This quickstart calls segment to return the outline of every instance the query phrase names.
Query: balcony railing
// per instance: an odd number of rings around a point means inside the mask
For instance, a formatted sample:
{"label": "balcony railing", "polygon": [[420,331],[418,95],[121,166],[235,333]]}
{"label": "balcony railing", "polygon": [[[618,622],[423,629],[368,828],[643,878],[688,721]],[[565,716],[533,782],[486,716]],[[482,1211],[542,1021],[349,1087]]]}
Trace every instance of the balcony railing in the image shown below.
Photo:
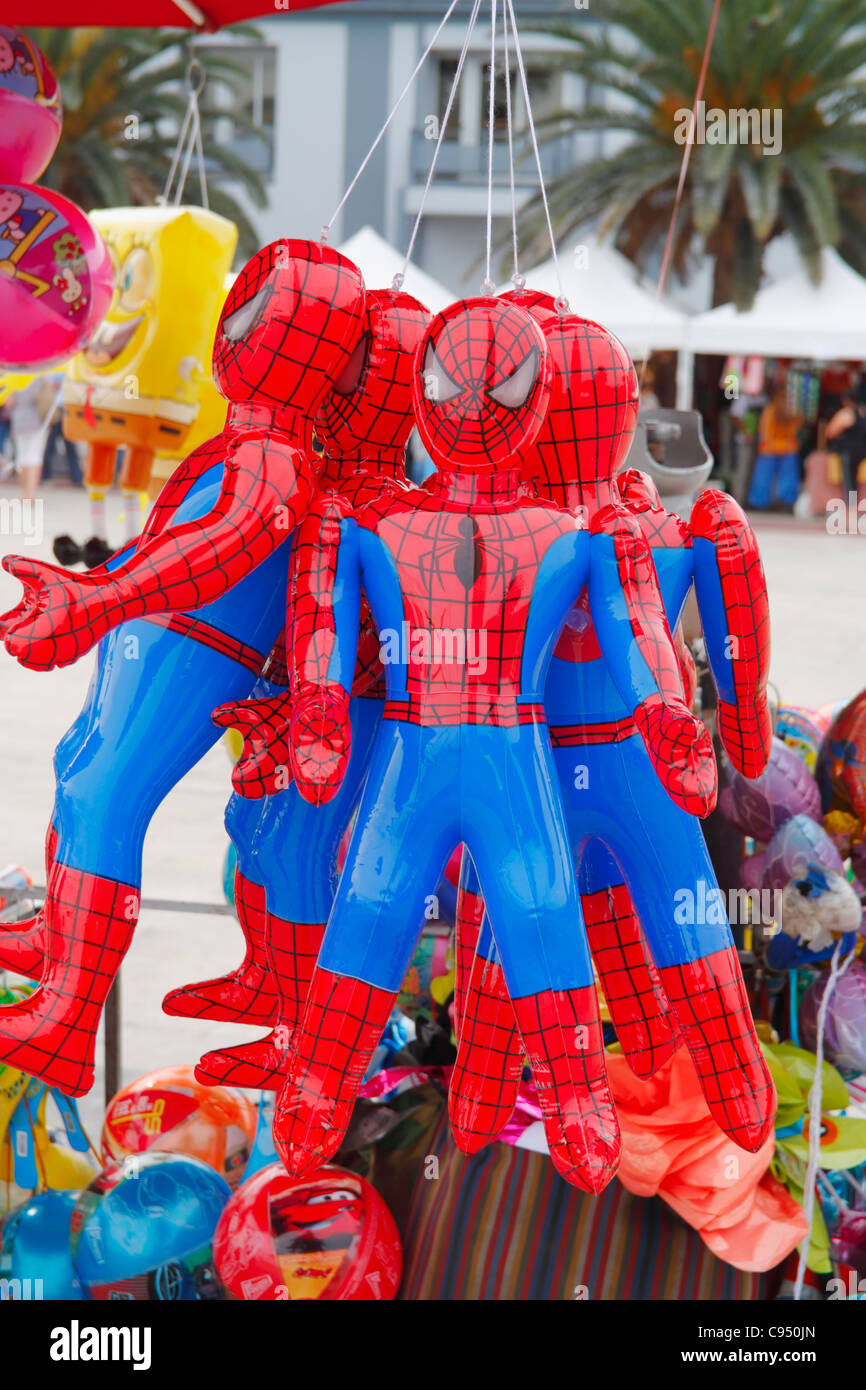
{"label": "balcony railing", "polygon": [[[443,140],[437,162],[434,183],[449,182],[471,184],[486,183],[488,175],[488,147],[485,138],[478,144],[462,144],[456,138]],[[577,135],[567,134],[546,142],[540,149],[542,168],[546,182],[567,172],[577,161]],[[435,140],[428,138],[422,130],[415,130],[412,135],[411,154],[411,176],[414,181],[423,181],[427,177],[435,148]],[[515,172],[519,182],[534,182],[537,178],[533,152],[524,140],[518,138],[515,142]],[[493,172],[496,185],[508,184],[509,176],[509,156],[507,142],[498,136],[494,148]]]}

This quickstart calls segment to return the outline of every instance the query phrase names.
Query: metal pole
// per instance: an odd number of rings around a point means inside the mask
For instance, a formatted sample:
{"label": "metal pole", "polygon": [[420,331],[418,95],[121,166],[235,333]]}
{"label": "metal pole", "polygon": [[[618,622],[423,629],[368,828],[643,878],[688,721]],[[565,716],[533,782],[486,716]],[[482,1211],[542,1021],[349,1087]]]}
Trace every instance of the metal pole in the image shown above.
{"label": "metal pole", "polygon": [[121,978],[119,974],[108,996],[104,1012],[105,1031],[104,1042],[105,1070],[105,1102],[106,1106],[121,1087],[121,1071],[122,1067],[121,1048]]}

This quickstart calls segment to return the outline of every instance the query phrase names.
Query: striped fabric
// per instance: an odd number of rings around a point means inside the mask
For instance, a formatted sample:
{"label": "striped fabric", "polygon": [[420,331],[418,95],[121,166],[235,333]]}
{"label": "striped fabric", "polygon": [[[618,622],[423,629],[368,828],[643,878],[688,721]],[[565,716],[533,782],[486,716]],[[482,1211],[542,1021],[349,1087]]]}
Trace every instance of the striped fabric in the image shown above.
{"label": "striped fabric", "polygon": [[[470,1159],[456,1150],[443,1113],[432,1134],[427,1158],[416,1179],[403,1230],[404,1274],[400,1297],[405,1300],[568,1300],[578,1296],[592,1300],[750,1300],[767,1298],[770,1277],[744,1273],[714,1258],[698,1236],[659,1199],[634,1198],[615,1179],[598,1198],[583,1194],[563,1182],[546,1156],[497,1142]],[[424,1176],[432,1167],[430,1155],[438,1159],[438,1178]]]}

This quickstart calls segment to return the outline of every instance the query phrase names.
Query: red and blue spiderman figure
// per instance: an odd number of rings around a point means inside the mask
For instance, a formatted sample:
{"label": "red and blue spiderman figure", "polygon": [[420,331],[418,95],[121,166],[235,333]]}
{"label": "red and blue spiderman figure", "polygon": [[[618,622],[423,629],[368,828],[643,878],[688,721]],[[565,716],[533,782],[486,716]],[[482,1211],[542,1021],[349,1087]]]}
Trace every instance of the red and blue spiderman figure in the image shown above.
{"label": "red and blue spiderman figure", "polygon": [[[312,806],[286,778],[289,764],[289,708],[285,689],[264,683],[251,701],[225,705],[214,714],[218,724],[242,730],[246,746],[233,775],[238,792],[229,804],[225,821],[239,852],[238,892],[242,917],[264,941],[264,968],[172,991],[163,1004],[169,1013],[272,1024],[270,1034],[261,1040],[207,1054],[196,1071],[201,1080],[259,1087],[277,1087],[281,1082],[291,1034],[300,1016],[333,899],[339,847],[357,805],[385,700],[377,634],[365,612],[348,708],[352,729],[352,752],[339,792],[326,806]],[[345,370],[338,377],[316,416],[316,432],[323,449],[319,475],[319,491],[341,496],[347,509],[406,489],[405,448],[413,425],[412,388],[414,353],[430,314],[410,295],[394,289],[367,292],[363,335]]]}
{"label": "red and blue spiderman figure", "polygon": [[40,987],[23,1002],[0,1010],[0,1055],[72,1095],[84,1094],[92,1083],[96,1031],[105,999],[131,940],[139,912],[142,846],[149,819],[164,796],[220,736],[211,718],[215,705],[248,696],[265,667],[285,623],[285,597],[292,532],[316,490],[318,465],[313,447],[313,419],[322,400],[357,348],[364,321],[365,291],[359,269],[331,248],[300,240],[273,243],[250,260],[229,292],[215,336],[213,376],[228,404],[225,429],[190,455],[165,486],[138,542],[89,575],[74,574],[43,563],[10,556],[3,565],[24,582],[24,598],[1,622],[6,649],[27,666],[42,670],[74,661],[99,642],[96,667],[83,711],[55,751],[57,794],[46,846],[47,890],[42,912],[25,933],[4,933],[0,960],[41,977]]}
{"label": "red and blue spiderman figure", "polygon": [[[471,538],[465,532],[465,527],[463,532],[458,530],[458,534],[452,538],[455,547],[453,553],[454,557],[454,572],[460,584],[465,588],[467,581],[474,581],[473,576],[474,568],[477,563],[478,547],[473,541],[473,545],[467,545],[467,541]],[[298,714],[297,726],[302,727],[302,722],[300,716],[305,704],[305,700],[309,701],[311,693],[300,688],[296,692],[296,702]],[[215,998],[208,998],[205,990],[204,1001],[204,1007],[200,1010],[204,1013],[207,1007],[213,1008],[214,1012],[208,1016],[220,1016],[219,1009],[226,1001]],[[157,509],[156,519],[152,520],[150,530],[153,531],[155,527],[158,527],[160,520],[160,513],[164,517],[170,514],[170,503],[168,507],[164,505],[162,509]],[[188,642],[190,634],[184,630],[183,624],[176,623],[172,620],[175,636],[183,636]],[[290,961],[288,974],[292,973],[291,959],[294,949],[290,932],[288,939],[288,949],[284,953]],[[316,719],[320,720],[321,712],[318,708],[315,691],[312,696],[312,707],[314,711]],[[638,718],[642,717],[648,720],[653,717],[653,707],[650,705]],[[298,1005],[298,992],[296,988],[294,999],[290,1001],[292,1007],[296,1012]],[[514,409],[506,392],[506,396],[505,403],[503,407],[506,411]],[[368,456],[368,463],[366,467],[368,478],[368,487],[370,475],[369,457],[372,451],[368,445],[366,452]],[[247,987],[241,982],[240,997],[238,1002],[242,1004],[245,1002],[244,997],[244,989]],[[275,844],[278,839],[282,841],[285,855],[285,839],[283,839],[283,835],[278,833],[273,840]],[[314,721],[313,728],[314,735],[318,735],[321,732],[315,719]],[[706,786],[697,793],[699,800],[706,795]],[[227,1006],[227,1011],[223,1016],[233,1016],[230,1001]],[[353,370],[351,360],[347,365],[347,369],[350,379]],[[247,309],[247,316],[254,322],[254,315],[251,310]],[[271,970],[272,978],[278,978],[280,972]],[[681,738],[684,727],[681,723],[678,727],[678,732]],[[317,751],[314,736],[314,747],[313,756],[315,762]],[[242,312],[246,307],[248,301],[243,301],[240,306]],[[146,824],[146,813],[147,803],[145,802],[144,807],[143,816]],[[512,381],[508,389],[515,390],[515,383]],[[319,545],[322,536],[316,536],[316,544]],[[301,743],[302,762],[303,760],[303,745],[304,741],[302,738]],[[334,477],[327,480],[329,485],[333,485]],[[321,931],[321,924],[306,923],[303,925],[318,925]],[[477,483],[473,483],[471,489],[473,494]],[[462,506],[464,500],[461,496],[459,500],[459,505]],[[194,614],[195,621],[199,621],[199,614]],[[249,579],[244,582],[247,584],[251,583],[252,574]],[[254,300],[257,295],[251,295],[249,299]],[[432,369],[435,376],[435,360]],[[284,830],[287,823],[284,817]],[[345,393],[348,400],[350,392]],[[196,754],[190,759],[194,762]],[[359,500],[360,496],[359,493],[355,500]],[[312,953],[308,951],[307,955],[310,957]],[[275,816],[275,824],[279,818]],[[310,970],[308,964],[306,974]],[[224,317],[228,318],[229,316],[227,312]],[[336,392],[333,399],[340,393]],[[273,798],[274,802],[280,798]],[[265,812],[267,809],[267,802],[265,806]],[[519,379],[516,386],[520,385]],[[253,575],[258,571],[253,570]],[[360,674],[356,672],[356,678]],[[426,885],[423,891],[427,891]],[[282,550],[286,550],[285,545]],[[33,663],[38,665],[38,661]],[[295,800],[299,800],[296,795]],[[314,820],[311,824],[316,824]],[[265,973],[260,970],[260,974]],[[284,528],[287,532],[288,527]],[[225,595],[228,599],[229,594]],[[224,691],[225,686],[221,687]],[[269,756],[273,757],[272,752]],[[263,810],[262,815],[266,814]],[[319,916],[323,915],[320,911]],[[342,706],[340,710],[342,715]],[[183,480],[181,479],[181,487]],[[242,315],[237,316],[242,318]],[[326,854],[325,858],[329,857]],[[448,388],[446,386],[446,393]],[[110,641],[115,639],[109,639]],[[317,852],[319,847],[317,846]]]}
{"label": "red and blue spiderman figure", "polygon": [[[735,951],[699,824],[683,800],[677,805],[650,774],[641,739],[607,672],[584,597],[566,622],[551,663],[544,696],[552,745],[579,881],[589,941],[619,1041],[637,1075],[652,1076],[682,1037],[690,1049],[710,1108],[721,1128],[749,1150],[764,1141],[773,1094],[752,1025]],[[545,426],[523,462],[523,476],[544,496],[591,517],[616,496],[626,500],[650,546],[671,629],[675,629],[688,592],[694,583],[719,701],[718,728],[732,762],[748,777],[760,775],[770,751],[770,724],[765,692],[769,651],[768,605],[757,543],[739,506],[725,494],[707,490],[696,502],[689,525],[664,510],[647,476],[634,472],[613,479],[633,430],[637,393],[633,370],[618,342],[597,325],[558,312],[550,297],[523,292],[515,297],[540,322],[557,366],[556,383]],[[523,1065],[519,1031],[471,864],[465,861],[458,910],[458,976],[455,1011],[462,1023],[450,1097],[451,1127],[460,1146],[472,1153],[502,1130],[513,1109]],[[606,378],[631,379],[626,432],[599,429],[599,395]],[[678,901],[720,905],[709,922],[673,911]]]}
{"label": "red and blue spiderman figure", "polygon": [[[361,1077],[387,1020],[417,934],[422,894],[438,876],[456,840],[465,842],[479,871],[523,1047],[535,1075],[554,1161],[568,1179],[597,1190],[617,1167],[619,1136],[606,1079],[595,991],[572,865],[572,839],[557,794],[543,705],[544,680],[559,630],[586,587],[593,626],[634,731],[639,730],[649,758],[639,773],[660,769],[670,790],[692,809],[709,810],[716,789],[708,737],[683,706],[681,675],[663,611],[637,581],[653,569],[643,534],[626,509],[612,499],[586,517],[521,492],[517,462],[529,450],[546,416],[549,360],[547,341],[532,316],[500,299],[460,304],[436,319],[419,353],[415,405],[419,430],[440,471],[426,491],[374,503],[347,518],[339,509],[314,507],[301,529],[296,561],[292,759],[297,783],[312,799],[326,799],[339,784],[348,753],[347,691],[340,675],[357,639],[357,612],[362,582],[381,636],[409,629],[409,650],[386,667],[388,697],[353,836],[276,1115],[275,1137],[286,1161],[297,1172],[331,1155],[339,1145]],[[772,1118],[771,1084],[736,1055],[724,1058],[734,1092],[745,1097],[759,1081],[761,1119],[737,1132],[748,1147],[761,1143]],[[482,635],[485,662],[462,662],[436,655],[437,632]],[[595,386],[596,427],[614,434],[619,402],[600,366]],[[713,974],[713,954],[732,948],[728,927],[697,943],[720,1002],[727,979]],[[681,933],[677,965],[696,956],[696,933]],[[323,570],[320,557],[332,550],[336,558]]]}

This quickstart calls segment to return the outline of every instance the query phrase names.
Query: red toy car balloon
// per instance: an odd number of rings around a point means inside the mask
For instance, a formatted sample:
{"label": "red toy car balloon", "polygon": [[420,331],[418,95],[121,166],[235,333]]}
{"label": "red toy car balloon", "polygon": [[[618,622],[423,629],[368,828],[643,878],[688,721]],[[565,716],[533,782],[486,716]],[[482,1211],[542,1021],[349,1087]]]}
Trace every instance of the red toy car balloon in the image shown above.
{"label": "red toy car balloon", "polygon": [[214,1236],[214,1255],[217,1271],[229,1294],[241,1300],[319,1300],[332,1301],[389,1300],[395,1297],[402,1271],[402,1252],[396,1225],[382,1198],[363,1177],[329,1164],[311,1178],[291,1178],[278,1163],[261,1170],[240,1187],[227,1204]]}
{"label": "red toy car balloon", "polygon": [[94,332],[107,311],[113,292],[113,272],[107,246],[82,211],[74,204],[54,191],[22,183],[0,183],[0,368],[40,370],[71,357]]}
{"label": "red toy car balloon", "polygon": [[105,1163],[122,1161],[127,1156],[153,1150],[183,1154],[207,1162],[234,1188],[240,1181],[255,1138],[257,1114],[253,1103],[239,1091],[220,1086],[205,1086],[196,1080],[192,1066],[165,1067],[142,1076],[119,1091],[107,1106],[102,1135],[102,1158]]}
{"label": "red toy car balloon", "polygon": [[0,24],[0,179],[32,183],[38,179],[52,158],[60,138],[62,119],[62,106],[56,78],[40,48],[30,39],[15,29]]}

